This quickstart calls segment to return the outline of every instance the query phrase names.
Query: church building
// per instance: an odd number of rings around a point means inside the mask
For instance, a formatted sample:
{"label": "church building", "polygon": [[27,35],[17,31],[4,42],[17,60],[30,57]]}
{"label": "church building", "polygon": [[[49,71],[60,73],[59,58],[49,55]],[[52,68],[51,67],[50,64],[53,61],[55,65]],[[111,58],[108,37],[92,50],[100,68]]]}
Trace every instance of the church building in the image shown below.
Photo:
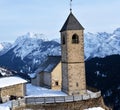
{"label": "church building", "polygon": [[83,27],[75,17],[72,13],[71,11],[68,17],[61,30],[60,29],[61,35],[61,44],[62,64],[62,91],[68,94],[69,95],[85,94],[86,92],[86,83],[85,72],[84,55],[84,29]]}
{"label": "church building", "polygon": [[50,57],[49,55],[48,60],[47,60],[40,65],[31,81],[33,85],[42,86],[50,88],[56,90],[61,90],[67,94],[69,95],[73,95],[86,94],[86,81],[85,72],[84,53],[84,29],[83,27],[75,17],[71,11],[68,17],[61,30],[60,29],[61,37],[61,57],[52,56]]}

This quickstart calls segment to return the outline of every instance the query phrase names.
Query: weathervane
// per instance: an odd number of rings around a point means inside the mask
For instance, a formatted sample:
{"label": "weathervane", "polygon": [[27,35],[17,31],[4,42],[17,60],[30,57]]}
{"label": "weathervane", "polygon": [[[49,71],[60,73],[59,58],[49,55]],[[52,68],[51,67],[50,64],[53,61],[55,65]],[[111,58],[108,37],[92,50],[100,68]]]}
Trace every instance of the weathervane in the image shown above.
{"label": "weathervane", "polygon": [[70,12],[72,12],[72,0],[70,0]]}

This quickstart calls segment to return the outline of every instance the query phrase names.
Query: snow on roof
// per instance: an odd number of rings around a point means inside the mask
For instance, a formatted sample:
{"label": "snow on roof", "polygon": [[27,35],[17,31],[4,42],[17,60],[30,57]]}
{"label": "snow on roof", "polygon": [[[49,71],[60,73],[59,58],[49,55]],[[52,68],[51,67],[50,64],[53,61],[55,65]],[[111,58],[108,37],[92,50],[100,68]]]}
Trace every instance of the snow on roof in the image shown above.
{"label": "snow on roof", "polygon": [[24,83],[28,82],[27,81],[19,77],[12,76],[14,77],[10,77],[0,78],[0,88],[6,87],[18,84]]}
{"label": "snow on roof", "polygon": [[106,110],[100,107],[92,107],[94,108],[83,109],[86,110]]}

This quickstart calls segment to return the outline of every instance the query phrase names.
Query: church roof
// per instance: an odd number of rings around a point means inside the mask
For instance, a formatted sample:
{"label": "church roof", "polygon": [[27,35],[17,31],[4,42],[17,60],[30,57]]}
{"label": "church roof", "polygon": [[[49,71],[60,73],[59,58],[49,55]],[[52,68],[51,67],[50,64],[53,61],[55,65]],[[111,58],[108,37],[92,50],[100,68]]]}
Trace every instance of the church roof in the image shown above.
{"label": "church roof", "polygon": [[53,70],[58,64],[61,60],[61,56],[49,56],[47,60],[40,65],[39,67],[36,71],[36,73],[45,72],[51,73]]}
{"label": "church roof", "polygon": [[72,13],[73,12],[71,12],[68,17],[61,30],[59,31],[61,32],[69,30],[84,30],[83,26],[82,26]]}
{"label": "church roof", "polygon": [[2,88],[15,85],[20,84],[27,83],[27,81],[19,77],[13,76],[12,77],[8,77],[0,78],[0,88]]}

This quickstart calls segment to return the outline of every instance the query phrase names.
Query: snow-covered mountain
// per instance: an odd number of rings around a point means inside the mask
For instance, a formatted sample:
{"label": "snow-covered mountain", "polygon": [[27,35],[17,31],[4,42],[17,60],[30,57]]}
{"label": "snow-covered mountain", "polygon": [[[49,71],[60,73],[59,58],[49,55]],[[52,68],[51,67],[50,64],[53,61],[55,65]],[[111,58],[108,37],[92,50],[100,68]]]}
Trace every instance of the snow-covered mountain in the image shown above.
{"label": "snow-covered mountain", "polygon": [[37,62],[36,57],[38,57],[38,60],[41,56],[52,55],[56,55],[60,54],[59,48],[59,44],[57,42],[53,41],[49,41],[45,35],[41,34],[27,33],[26,35],[18,37],[14,44],[13,44],[12,48],[14,48],[13,52],[14,52],[16,57],[20,57],[22,60],[26,57],[30,57],[34,58],[33,57],[35,58],[34,61]]}
{"label": "snow-covered mountain", "polygon": [[[84,38],[85,52],[85,59],[97,57],[102,57],[103,59],[103,57],[115,54],[120,54],[120,28],[116,29],[113,33],[109,33],[103,32],[94,34],[92,33],[86,33]],[[14,51],[15,54],[23,59],[25,56],[29,54],[32,50],[36,48],[40,48],[40,45],[38,45],[38,42],[44,42],[49,41],[46,37],[46,36],[42,34],[37,34],[29,33],[25,35],[18,38],[13,46],[14,48],[16,44],[17,45],[18,45],[16,49]],[[50,53],[57,55],[60,55],[61,52],[59,51],[61,50],[59,46],[58,48],[55,48],[51,50],[54,51]],[[60,39],[56,38],[57,39],[53,39],[54,42],[60,43]],[[21,48],[18,53],[17,49],[20,48]],[[26,52],[26,49],[28,49],[30,50]],[[47,53],[49,53],[48,51]],[[35,54],[37,54],[36,52]],[[49,52],[49,49],[48,50]]]}
{"label": "snow-covered mountain", "polygon": [[0,77],[10,76],[13,75],[12,71],[10,71],[7,69],[0,67]]}
{"label": "snow-covered mountain", "polygon": [[105,32],[101,33],[93,34],[94,33],[89,33],[85,34],[85,57],[86,59],[91,58],[98,57],[102,58],[106,56],[109,56],[115,54],[120,54],[120,28],[117,29],[111,34]]}
{"label": "snow-covered mountain", "polygon": [[0,55],[4,54],[11,48],[12,44],[8,42],[3,42],[1,43],[0,44]]}
{"label": "snow-covered mountain", "polygon": [[11,47],[6,53],[1,55],[0,58],[0,65],[4,66],[3,65],[8,67],[12,69],[16,69],[17,71],[26,72],[30,72],[37,68],[39,64],[45,60],[47,56],[52,55],[60,55],[60,44],[54,40],[48,40],[45,35],[41,34],[30,33],[26,33],[28,34],[18,37]]}
{"label": "snow-covered mountain", "polygon": [[[2,49],[0,52],[0,65],[8,66],[8,67],[12,65],[13,69],[17,67],[19,71],[26,70],[30,72],[34,71],[34,69],[36,69],[39,64],[45,60],[47,56],[52,55],[61,55],[60,43],[60,39],[59,38],[52,40],[48,40],[48,39],[45,35],[41,34],[31,33],[26,33],[28,34],[18,37],[16,40],[12,45],[12,47],[10,43],[8,46],[4,46],[4,48],[8,48],[5,50],[6,49]],[[120,54],[120,28],[118,28],[112,33],[107,33],[105,32],[93,34],[94,33],[86,33],[84,37],[85,53],[85,60],[90,59],[95,57],[99,57],[104,58],[102,57],[109,56],[115,54]],[[1,48],[3,48],[3,43],[1,46]],[[6,63],[7,61],[7,65]],[[17,62],[17,66],[16,64]]]}

